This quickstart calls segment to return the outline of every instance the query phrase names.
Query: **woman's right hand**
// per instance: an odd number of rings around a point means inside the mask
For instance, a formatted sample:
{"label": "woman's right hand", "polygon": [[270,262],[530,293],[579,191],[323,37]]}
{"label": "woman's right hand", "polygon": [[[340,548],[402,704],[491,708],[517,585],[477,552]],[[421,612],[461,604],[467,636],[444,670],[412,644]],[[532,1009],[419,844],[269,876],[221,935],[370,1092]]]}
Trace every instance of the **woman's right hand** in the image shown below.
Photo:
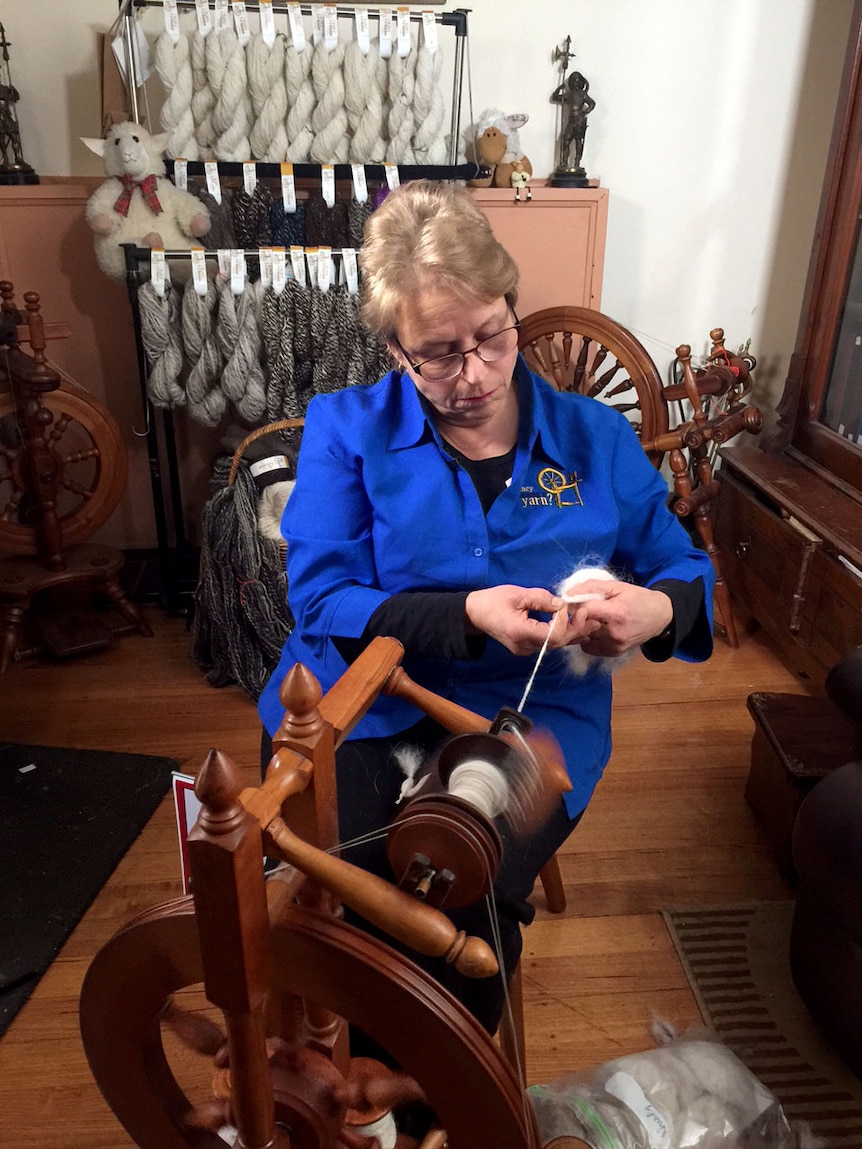
{"label": "woman's right hand", "polygon": [[[549,628],[553,626],[558,611],[565,605],[562,599],[543,588],[526,588],[513,585],[501,585],[469,592],[465,604],[465,611],[468,627],[473,633],[484,633],[495,639],[516,655],[529,655],[538,652],[547,639]],[[550,646],[562,645],[565,640],[565,625],[558,625],[554,630]],[[545,613],[551,616],[546,622],[532,617],[531,612]]]}

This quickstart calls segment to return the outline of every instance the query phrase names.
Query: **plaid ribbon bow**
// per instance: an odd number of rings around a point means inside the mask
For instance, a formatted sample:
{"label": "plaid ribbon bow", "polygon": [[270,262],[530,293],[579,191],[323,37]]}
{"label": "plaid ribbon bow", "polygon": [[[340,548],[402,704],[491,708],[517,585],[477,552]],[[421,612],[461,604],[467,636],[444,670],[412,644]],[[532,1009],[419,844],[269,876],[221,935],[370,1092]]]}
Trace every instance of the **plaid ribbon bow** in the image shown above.
{"label": "plaid ribbon bow", "polygon": [[126,174],[120,177],[124,189],[114,205],[114,210],[124,217],[128,216],[133,192],[135,188],[139,188],[146,204],[155,215],[161,214],[163,210],[156,193],[157,182],[155,174],[146,176],[143,181],[137,181],[133,176]]}

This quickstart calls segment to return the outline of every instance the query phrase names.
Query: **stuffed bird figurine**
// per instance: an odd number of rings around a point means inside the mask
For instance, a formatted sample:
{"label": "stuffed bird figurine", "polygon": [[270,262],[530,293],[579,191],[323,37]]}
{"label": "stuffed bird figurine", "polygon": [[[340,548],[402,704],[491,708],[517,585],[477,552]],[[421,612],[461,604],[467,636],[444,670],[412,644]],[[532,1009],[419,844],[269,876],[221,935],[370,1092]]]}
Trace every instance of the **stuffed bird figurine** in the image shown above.
{"label": "stuffed bird figurine", "polygon": [[124,254],[120,244],[131,243],[152,248],[187,249],[208,232],[211,224],[209,212],[201,200],[189,192],[178,188],[166,177],[162,154],[166,139],[166,135],[152,135],[138,123],[124,122],[112,126],[105,139],[83,139],[84,143],[103,158],[107,178],[90,197],[86,210],[86,218],[95,236],[95,253],[100,268],[111,278],[124,279],[126,270]]}

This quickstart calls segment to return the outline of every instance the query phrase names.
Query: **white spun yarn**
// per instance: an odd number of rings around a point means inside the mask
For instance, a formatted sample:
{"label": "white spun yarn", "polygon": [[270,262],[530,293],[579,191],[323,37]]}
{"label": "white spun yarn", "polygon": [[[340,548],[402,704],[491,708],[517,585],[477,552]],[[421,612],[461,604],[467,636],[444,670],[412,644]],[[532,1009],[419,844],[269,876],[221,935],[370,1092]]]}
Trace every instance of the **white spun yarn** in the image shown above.
{"label": "white spun yarn", "polygon": [[190,415],[194,420],[207,426],[217,426],[226,409],[227,403],[219,385],[220,376],[223,360],[214,325],[214,320],[218,302],[218,291],[212,280],[207,280],[207,294],[200,297],[194,289],[193,280],[186,283],[182,312],[182,329],[186,355],[190,368],[186,384]]}
{"label": "white spun yarn", "polygon": [[367,1138],[376,1138],[379,1143],[380,1149],[396,1149],[398,1134],[397,1126],[392,1112],[387,1112],[379,1119],[366,1125],[353,1126],[351,1131]]}
{"label": "white spun yarn", "polygon": [[209,160],[213,158],[213,146],[216,138],[213,123],[213,114],[216,98],[210,83],[207,71],[207,40],[198,29],[193,35],[191,45],[191,60],[193,93],[191,107],[195,133],[200,159]]}
{"label": "white spun yarn", "polygon": [[311,121],[316,102],[315,93],[311,78],[314,49],[308,44],[300,52],[291,44],[285,50],[285,74],[288,108],[286,127],[288,141],[287,152],[288,160],[299,163],[308,162],[314,137],[311,127]]}
{"label": "white spun yarn", "polygon": [[440,84],[443,65],[442,52],[438,49],[432,53],[424,42],[418,52],[416,65],[413,113],[415,128],[412,145],[416,163],[434,165],[446,163],[448,155],[443,129],[445,117],[445,103]]}
{"label": "white spun yarn", "polygon": [[217,160],[227,162],[246,162],[250,157],[250,147],[248,137],[250,110],[247,89],[247,74],[244,50],[235,31],[228,29],[216,34],[212,33],[207,37],[208,41],[216,37],[219,43],[219,55],[214,51],[213,55],[216,66],[224,65],[213,114],[213,123],[216,134],[215,151]]}
{"label": "white spun yarn", "polygon": [[376,41],[372,42],[367,53],[363,53],[356,40],[349,43],[346,49],[344,65],[345,102],[350,138],[348,158],[351,163],[383,163],[386,152],[385,126],[386,122],[384,100],[387,84],[387,62],[380,57]]}
{"label": "white spun yarn", "polygon": [[160,124],[168,136],[165,149],[167,156],[197,160],[199,155],[195,134],[192,110],[193,82],[189,39],[181,34],[176,44],[166,30],[157,40],[154,56],[156,69],[166,91],[166,97],[160,113]]}
{"label": "white spun yarn", "polygon": [[285,73],[285,56],[286,38],[279,34],[271,47],[259,32],[253,36],[246,49],[246,64],[253,122],[249,134],[251,156],[256,160],[279,163],[287,159],[288,143],[286,124],[288,97]]}
{"label": "white spun yarn", "polygon": [[448,792],[468,802],[493,819],[505,812],[509,798],[509,788],[507,780],[501,771],[490,763],[479,759],[464,761],[452,771],[447,784]]}
{"label": "white spun yarn", "polygon": [[418,55],[415,38],[412,34],[409,54],[403,58],[394,50],[388,62],[388,95],[389,99],[387,161],[399,164],[413,164],[415,160],[411,143],[415,127],[413,108],[416,68]]}
{"label": "white spun yarn", "polygon": [[348,156],[348,119],[345,104],[344,62],[346,50],[345,44],[339,40],[331,52],[322,38],[314,50],[311,77],[317,103],[312,114],[311,125],[314,137],[309,153],[312,161],[318,163],[346,163]]}
{"label": "white spun yarn", "polygon": [[216,332],[220,349],[225,361],[221,379],[221,387],[225,397],[230,401],[242,419],[250,424],[261,422],[266,410],[266,392],[262,356],[263,352],[260,322],[260,315],[264,290],[261,282],[252,283],[247,282],[242,293],[236,297],[229,289],[221,291],[218,309],[218,321]]}

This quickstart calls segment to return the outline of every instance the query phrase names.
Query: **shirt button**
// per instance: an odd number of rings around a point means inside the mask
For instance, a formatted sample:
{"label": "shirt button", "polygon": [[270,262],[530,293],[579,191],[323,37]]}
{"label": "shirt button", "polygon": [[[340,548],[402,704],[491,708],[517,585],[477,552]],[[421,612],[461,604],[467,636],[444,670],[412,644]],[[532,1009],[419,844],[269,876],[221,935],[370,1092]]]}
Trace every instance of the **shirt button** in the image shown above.
{"label": "shirt button", "polygon": [[482,557],[484,553],[484,549],[480,547],[476,547],[473,552],[475,557]]}

